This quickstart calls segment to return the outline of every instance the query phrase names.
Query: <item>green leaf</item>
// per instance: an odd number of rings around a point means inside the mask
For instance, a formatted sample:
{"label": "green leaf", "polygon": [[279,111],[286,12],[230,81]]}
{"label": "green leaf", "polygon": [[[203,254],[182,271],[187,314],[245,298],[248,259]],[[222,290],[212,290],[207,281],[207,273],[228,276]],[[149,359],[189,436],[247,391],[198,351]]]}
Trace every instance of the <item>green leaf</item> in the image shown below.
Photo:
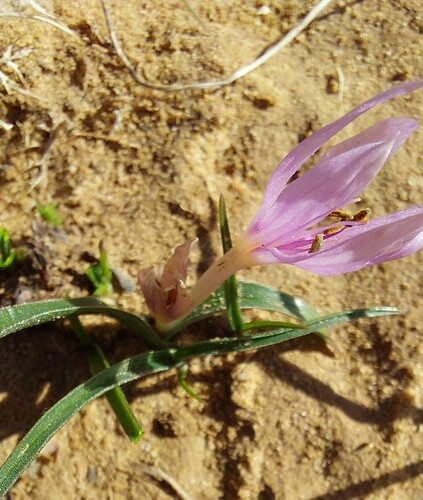
{"label": "green leaf", "polygon": [[[318,318],[321,316],[319,311],[300,298],[285,293],[271,287],[255,283],[243,283],[244,287],[239,291],[241,303],[243,308],[254,308],[278,312],[295,318],[301,322]],[[326,341],[328,338],[328,332],[327,328],[321,328],[316,330]]]}
{"label": "green leaf", "polygon": [[3,228],[0,228],[0,269],[6,269],[10,267],[14,262],[16,258],[16,251],[11,248],[11,243],[9,234],[7,230]]}
{"label": "green leaf", "polygon": [[108,264],[107,255],[101,240],[99,244],[100,257],[98,262],[90,266],[85,272],[86,275],[94,287],[93,295],[97,297],[110,297],[113,293],[113,274]]}
{"label": "green leaf", "polygon": [[266,330],[278,328],[301,329],[305,328],[305,323],[299,323],[297,324],[289,322],[285,322],[268,320],[258,320],[260,321],[255,321],[244,323],[242,328],[245,333],[252,330],[262,329]]}
{"label": "green leaf", "polygon": [[189,396],[199,401],[203,401],[203,400],[188,384],[186,380],[186,378],[189,372],[187,367],[186,366],[182,366],[178,371],[178,382],[179,384],[185,391]]}
{"label": "green leaf", "polygon": [[117,364],[93,377],[69,393],[44,414],[20,442],[0,470],[0,498],[4,495],[33,460],[44,446],[65,423],[89,402],[116,387],[147,374],[156,373],[177,366],[180,362],[167,351],[145,353]]}
{"label": "green leaf", "polygon": [[98,299],[91,297],[85,297],[74,299],[61,299],[35,302],[11,306],[0,309],[0,338],[23,329],[42,324],[59,319],[68,318],[73,315],[102,314],[113,318],[121,322],[130,330],[138,334],[154,348],[162,348],[168,346],[156,333],[149,325],[145,319],[135,315],[109,306]]}
{"label": "green leaf", "polygon": [[[238,290],[240,309],[259,309],[277,312],[293,317],[301,322],[320,317],[320,315],[318,311],[301,299],[282,292],[272,287],[250,282],[238,281]],[[169,333],[167,337],[168,340],[187,326],[191,324],[211,316],[225,312],[226,308],[225,293],[223,286],[215,292],[202,304],[193,311],[185,318],[173,329]]]}
{"label": "green leaf", "polygon": [[396,308],[376,308],[342,312],[310,321],[305,329],[277,330],[240,338],[226,338],[208,341],[160,351],[154,351],[146,352],[125,360],[101,372],[76,388],[63,398],[44,414],[20,442],[4,464],[0,470],[0,496],[5,494],[45,445],[64,424],[89,402],[116,387],[149,374],[163,371],[180,366],[186,361],[197,356],[219,355],[231,352],[244,351],[277,344],[312,333],[318,329],[342,322],[365,318],[395,314],[399,312]]}
{"label": "green leaf", "polygon": [[[224,285],[223,284],[228,321],[232,330],[238,334],[242,333],[243,327],[243,319],[239,302],[237,281],[235,275],[234,275],[225,280]],[[222,194],[219,201],[219,220],[221,239],[222,241],[223,253],[227,253],[232,248],[232,244],[227,215],[225,202]]]}
{"label": "green leaf", "polygon": [[243,308],[253,308],[267,310],[284,314],[294,317],[301,321],[315,319],[320,316],[319,312],[300,298],[282,292],[275,288],[251,282],[240,282],[240,298]]}
{"label": "green leaf", "polygon": [[36,208],[39,214],[50,226],[54,228],[58,227],[63,224],[63,219],[55,207],[55,206],[50,203],[46,205],[37,204]]}
{"label": "green leaf", "polygon": [[[138,422],[120,386],[115,388],[106,393],[106,397],[112,409],[126,434],[134,445],[142,438],[144,431]],[[85,350],[92,374],[94,375],[110,367],[110,364],[104,354],[100,347],[87,332],[82,325],[77,316],[72,316],[69,318],[72,327],[80,340]]]}

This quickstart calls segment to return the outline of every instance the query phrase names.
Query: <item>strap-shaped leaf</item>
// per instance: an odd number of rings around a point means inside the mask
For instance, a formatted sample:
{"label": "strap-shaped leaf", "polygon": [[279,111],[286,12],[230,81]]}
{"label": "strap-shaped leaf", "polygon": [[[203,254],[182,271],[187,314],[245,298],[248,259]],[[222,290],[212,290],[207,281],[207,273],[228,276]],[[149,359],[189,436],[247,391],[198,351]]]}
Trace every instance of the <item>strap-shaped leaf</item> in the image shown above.
{"label": "strap-shaped leaf", "polygon": [[[127,327],[141,335],[152,347],[163,348],[167,345],[154,331],[143,318],[127,312],[113,308],[93,297],[86,297],[74,299],[61,299],[46,301],[41,301],[6,307],[0,310],[0,338],[23,329],[75,315],[103,314],[123,322]],[[301,322],[319,317],[318,311],[301,299],[279,291],[274,288],[250,282],[238,282],[240,308],[245,309],[255,308],[278,312],[297,318]],[[210,298],[197,308],[170,332],[168,339],[188,325],[213,315],[225,312],[226,308],[224,289],[220,288]]]}
{"label": "strap-shaped leaf", "polygon": [[300,330],[296,329],[290,330],[283,329],[239,338],[226,338],[203,342],[160,351],[150,351],[125,360],[107,369],[96,375],[70,392],[43,415],[17,446],[0,470],[0,496],[4,495],[46,444],[62,426],[84,406],[91,401],[116,387],[146,375],[163,371],[179,366],[185,361],[196,356],[217,355],[233,352],[249,350],[277,344],[288,340],[306,335],[320,329],[337,323],[359,319],[395,314],[399,312],[396,308],[377,308],[342,312],[310,321],[306,329]]}
{"label": "strap-shaped leaf", "polygon": [[113,308],[93,297],[86,297],[74,299],[63,299],[35,302],[11,306],[0,309],[0,338],[23,329],[42,324],[59,319],[67,318],[74,315],[102,314],[113,318],[123,323],[131,330],[142,336],[153,348],[162,348],[168,345],[160,338],[144,319],[128,312]]}
{"label": "strap-shaped leaf", "polygon": [[[224,283],[222,287],[224,291],[225,301],[229,326],[235,333],[240,334],[244,323],[241,312],[241,307],[239,301],[239,291],[236,276],[232,274]],[[232,243],[225,202],[222,194],[219,202],[219,222],[223,253],[227,253],[232,247]]]}
{"label": "strap-shaped leaf", "polygon": [[[281,313],[295,318],[301,322],[318,318],[320,315],[318,311],[300,298],[281,292],[275,288],[251,282],[238,281],[238,290],[239,304],[242,309],[261,309]],[[167,340],[175,334],[187,326],[191,324],[211,316],[224,312],[226,309],[225,292],[223,286],[215,292],[202,304],[198,307],[183,320],[173,329],[168,333]]]}
{"label": "strap-shaped leaf", "polygon": [[[120,423],[124,431],[132,443],[136,443],[142,438],[144,431],[138,422],[121,387],[116,387],[105,394],[113,412]],[[101,348],[83,327],[77,315],[70,317],[71,326],[81,342],[84,348],[92,374],[94,375],[110,367],[111,366]]]}

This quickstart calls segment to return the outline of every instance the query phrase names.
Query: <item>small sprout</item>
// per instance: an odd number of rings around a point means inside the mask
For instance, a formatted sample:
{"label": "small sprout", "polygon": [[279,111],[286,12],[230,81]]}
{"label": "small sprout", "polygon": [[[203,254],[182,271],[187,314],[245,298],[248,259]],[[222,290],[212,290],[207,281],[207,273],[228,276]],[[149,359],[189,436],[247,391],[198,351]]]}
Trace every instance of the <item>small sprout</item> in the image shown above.
{"label": "small sprout", "polygon": [[11,244],[9,234],[6,229],[0,227],[0,269],[7,269],[12,266],[16,259],[16,251],[11,248]]}
{"label": "small sprout", "polygon": [[106,251],[104,249],[102,240],[99,244],[100,258],[98,262],[89,266],[85,273],[88,278],[95,289],[93,295],[97,297],[111,297],[114,291],[112,282],[113,278],[113,274],[108,264]]}
{"label": "small sprout", "polygon": [[199,401],[203,401],[203,398],[200,396],[192,389],[191,388],[186,381],[186,378],[189,372],[188,373],[188,369],[184,364],[178,371],[178,382],[179,384],[185,391],[189,396]]}
{"label": "small sprout", "polygon": [[42,219],[46,221],[51,227],[55,228],[61,226],[63,222],[63,220],[61,216],[55,207],[50,203],[46,205],[37,204],[36,208]]}

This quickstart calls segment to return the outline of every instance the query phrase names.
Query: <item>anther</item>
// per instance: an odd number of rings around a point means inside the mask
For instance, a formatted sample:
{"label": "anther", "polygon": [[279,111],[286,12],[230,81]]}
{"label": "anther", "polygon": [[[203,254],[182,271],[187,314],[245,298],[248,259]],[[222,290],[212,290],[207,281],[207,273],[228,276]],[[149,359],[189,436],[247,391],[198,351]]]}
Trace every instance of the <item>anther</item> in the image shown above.
{"label": "anther", "polygon": [[330,213],[328,217],[340,219],[338,220],[340,221],[354,220],[354,215],[349,212],[340,210],[334,210],[334,211]]}
{"label": "anther", "polygon": [[367,222],[369,216],[371,212],[371,209],[369,208],[365,208],[354,214],[353,219],[356,222]]}
{"label": "anther", "polygon": [[328,235],[336,233],[342,230],[345,226],[338,226],[336,227],[324,230],[323,234],[326,235]]}
{"label": "anther", "polygon": [[322,247],[324,238],[322,234],[317,234],[314,238],[314,239],[312,243],[311,248],[308,253],[315,253],[319,251]]}

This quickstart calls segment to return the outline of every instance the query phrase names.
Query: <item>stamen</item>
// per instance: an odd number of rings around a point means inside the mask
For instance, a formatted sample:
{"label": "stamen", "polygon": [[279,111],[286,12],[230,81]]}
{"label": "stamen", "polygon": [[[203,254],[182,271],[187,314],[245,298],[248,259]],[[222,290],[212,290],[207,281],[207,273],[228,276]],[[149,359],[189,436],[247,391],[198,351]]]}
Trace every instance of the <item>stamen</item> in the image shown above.
{"label": "stamen", "polygon": [[367,222],[369,216],[371,212],[370,208],[362,209],[354,214],[346,211],[339,210],[335,210],[327,216],[333,218],[337,218],[340,223],[345,222],[345,224],[324,230],[323,233],[317,234],[314,238],[310,249],[308,253],[316,253],[322,248],[323,242],[326,236],[333,235],[349,227],[353,227],[353,224],[348,224],[348,222],[354,222],[363,223]]}
{"label": "stamen", "polygon": [[336,226],[336,227],[328,229],[326,229],[323,233],[324,235],[328,235],[336,233],[342,230],[345,226]]}
{"label": "stamen", "polygon": [[365,208],[354,214],[353,219],[356,222],[367,222],[369,216],[371,212],[371,209],[369,208]]}
{"label": "stamen", "polygon": [[314,253],[318,252],[321,248],[322,247],[324,238],[322,234],[317,234],[314,238],[313,242],[312,243],[311,248],[308,253]]}
{"label": "stamen", "polygon": [[354,220],[354,215],[349,212],[340,210],[335,210],[329,214],[328,217],[335,218],[339,219],[339,221],[343,221]]}

